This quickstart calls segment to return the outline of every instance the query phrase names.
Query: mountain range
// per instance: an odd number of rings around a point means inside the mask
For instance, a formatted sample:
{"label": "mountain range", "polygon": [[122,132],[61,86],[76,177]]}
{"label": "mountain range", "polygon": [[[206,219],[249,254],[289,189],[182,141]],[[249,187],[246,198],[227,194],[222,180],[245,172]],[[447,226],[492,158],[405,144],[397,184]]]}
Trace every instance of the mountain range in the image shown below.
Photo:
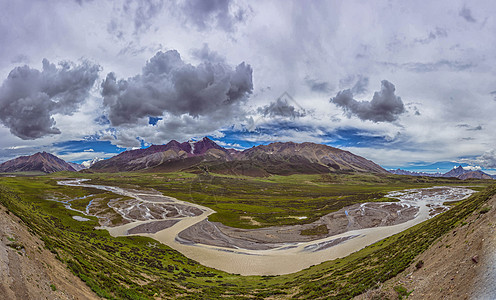
{"label": "mountain range", "polygon": [[453,177],[458,178],[463,180],[468,179],[495,179],[495,176],[492,176],[479,170],[465,170],[462,166],[458,166],[449,171],[445,173],[435,173],[415,172],[403,170],[402,169],[390,170],[387,172],[398,175],[422,176],[435,177]]}
{"label": "mountain range", "polygon": [[283,143],[274,143],[267,145],[261,145],[242,151],[223,148],[210,139],[205,137],[201,140],[193,142],[186,142],[180,143],[174,140],[164,145],[154,145],[148,148],[126,151],[109,159],[97,162],[87,171],[98,172],[116,172],[144,170],[151,172],[178,171],[203,172],[208,171],[217,173],[254,176],[267,176],[271,174],[285,175],[296,174],[306,174],[327,173],[331,171],[349,171],[387,173],[383,168],[371,161],[346,151],[325,145],[310,143],[304,143],[300,144],[291,142]]}
{"label": "mountain range", "polygon": [[332,172],[364,172],[385,174],[390,173],[400,175],[439,177],[455,177],[461,179],[493,179],[493,177],[481,171],[466,170],[461,166],[454,168],[446,173],[435,173],[413,172],[399,169],[387,171],[380,166],[371,161],[347,151],[321,144],[309,143],[277,142],[266,145],[260,145],[241,151],[220,146],[207,137],[197,141],[180,142],[173,140],[164,145],[153,145],[145,149],[127,150],[111,158],[103,160],[96,159],[84,165],[67,162],[49,153],[40,152],[30,156],[22,156],[0,164],[0,173],[35,171],[47,173],[62,171],[105,172],[127,172],[131,171],[150,172],[166,172],[183,171],[195,173],[210,172],[224,174],[263,177],[274,175],[309,174],[320,174]]}
{"label": "mountain range", "polygon": [[[109,159],[92,162],[83,172],[126,172],[131,171],[158,172],[186,171],[195,173],[202,172],[211,172],[223,174],[240,175],[263,177],[273,174],[281,175],[302,174],[314,174],[334,172],[367,172],[388,174],[386,170],[369,160],[346,151],[325,145],[310,143],[295,143],[291,142],[283,143],[279,142],[250,148],[243,151],[221,147],[213,141],[206,137],[201,140],[181,143],[173,140],[164,145],[153,145],[145,149],[141,149],[125,151]],[[79,171],[85,167],[81,165],[68,163],[51,154],[44,152],[17,158],[0,164],[0,172],[37,171],[48,173],[60,171]]]}

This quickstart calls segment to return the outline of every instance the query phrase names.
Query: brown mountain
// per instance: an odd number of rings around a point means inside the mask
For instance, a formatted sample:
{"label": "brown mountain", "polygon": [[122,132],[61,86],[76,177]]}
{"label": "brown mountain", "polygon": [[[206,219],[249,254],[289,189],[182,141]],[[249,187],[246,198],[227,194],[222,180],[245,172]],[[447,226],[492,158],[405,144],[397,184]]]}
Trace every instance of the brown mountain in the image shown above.
{"label": "brown mountain", "polygon": [[43,152],[39,152],[35,154],[30,156],[22,156],[12,160],[0,164],[0,172],[19,172],[34,171],[38,171],[46,173],[51,173],[61,171],[76,171],[72,166],[63,160],[49,153]]}
{"label": "brown mountain", "polygon": [[165,145],[155,145],[146,149],[142,149],[126,151],[112,158],[95,163],[89,171],[104,172],[135,171],[142,170],[153,172],[187,171],[198,172],[208,171],[216,173],[255,176],[267,176],[271,174],[287,175],[294,174],[310,174],[327,173],[333,171],[349,171],[387,173],[384,169],[371,161],[343,150],[324,145],[309,143],[274,143],[267,145],[262,145],[243,151],[223,148],[211,140],[205,137],[201,141],[180,143],[174,140]]}
{"label": "brown mountain", "polygon": [[347,151],[325,145],[306,142],[301,144],[290,142],[284,143],[279,142],[266,145],[262,145],[243,151],[243,159],[262,162],[267,167],[278,168],[280,164],[286,164],[290,166],[306,168],[312,168],[316,171],[328,172],[331,171],[351,171],[381,173],[388,173],[383,168],[371,161]]}
{"label": "brown mountain", "polygon": [[478,171],[470,171],[458,176],[457,178],[464,180],[467,179],[494,179],[491,176],[481,171],[477,170]]}
{"label": "brown mountain", "polygon": [[109,159],[96,162],[90,169],[93,171],[113,172],[128,171],[134,171],[146,169],[153,169],[157,171],[175,171],[190,167],[199,163],[205,160],[219,160],[223,161],[231,159],[232,149],[225,149],[206,137],[201,140],[194,142],[186,142],[180,143],[174,140],[171,141],[165,145],[153,145],[148,148],[126,151]]}

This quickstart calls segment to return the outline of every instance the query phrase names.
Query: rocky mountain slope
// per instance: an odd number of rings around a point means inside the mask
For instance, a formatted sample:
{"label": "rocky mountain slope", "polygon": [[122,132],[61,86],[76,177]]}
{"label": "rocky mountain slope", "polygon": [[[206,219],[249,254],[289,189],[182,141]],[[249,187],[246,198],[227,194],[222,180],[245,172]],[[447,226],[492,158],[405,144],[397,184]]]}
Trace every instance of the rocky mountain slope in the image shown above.
{"label": "rocky mountain slope", "polygon": [[223,148],[211,140],[205,137],[201,141],[180,143],[174,140],[165,145],[154,145],[146,149],[126,151],[112,158],[95,163],[89,171],[104,172],[135,171],[139,170],[156,171],[177,171],[181,170],[192,171],[196,170],[230,174],[257,176],[266,176],[270,174],[288,175],[293,174],[307,174],[326,173],[332,171],[349,171],[383,173],[388,173],[383,168],[369,160],[345,151],[325,145],[310,143],[299,144],[290,142],[284,143],[275,143],[257,146],[243,151]]}
{"label": "rocky mountain slope", "polygon": [[49,153],[45,152],[39,152],[35,154],[30,156],[22,156],[12,160],[0,164],[0,172],[24,172],[35,171],[47,173],[51,173],[61,171],[76,171],[76,169],[68,163],[61,159]]}
{"label": "rocky mountain slope", "polygon": [[56,258],[55,254],[46,249],[43,241],[37,236],[33,235],[31,230],[17,217],[0,205],[0,299],[56,299],[60,300],[79,299],[99,299],[84,282],[70,272],[66,265]]}
{"label": "rocky mountain slope", "polygon": [[282,162],[286,162],[295,165],[309,165],[327,172],[330,170],[337,171],[356,171],[363,172],[386,173],[383,168],[371,161],[346,151],[325,145],[312,143],[304,143],[300,144],[291,142],[285,143],[274,143],[267,145],[262,145],[243,151],[243,155],[242,159],[247,160],[260,162],[266,165],[278,164]]}
{"label": "rocky mountain slope", "polygon": [[494,179],[491,176],[479,170],[475,171],[470,171],[462,174],[456,177],[463,180],[468,179]]}

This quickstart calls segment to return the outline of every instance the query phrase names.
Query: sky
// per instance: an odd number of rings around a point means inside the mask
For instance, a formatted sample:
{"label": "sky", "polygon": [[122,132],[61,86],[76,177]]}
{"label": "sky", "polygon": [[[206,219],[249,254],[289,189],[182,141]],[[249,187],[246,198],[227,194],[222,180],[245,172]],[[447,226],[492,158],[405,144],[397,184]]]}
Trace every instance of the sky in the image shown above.
{"label": "sky", "polygon": [[331,1],[127,0],[123,1],[59,0],[35,1],[0,1],[0,162],[41,151],[51,152],[65,160],[79,163],[97,158],[108,158],[122,151],[166,143],[173,139],[180,141],[194,140],[207,136],[225,147],[241,149],[277,141],[310,142],[321,143],[347,150],[370,159],[384,167],[443,173],[458,164],[496,174],[496,53],[496,4],[492,1]]}

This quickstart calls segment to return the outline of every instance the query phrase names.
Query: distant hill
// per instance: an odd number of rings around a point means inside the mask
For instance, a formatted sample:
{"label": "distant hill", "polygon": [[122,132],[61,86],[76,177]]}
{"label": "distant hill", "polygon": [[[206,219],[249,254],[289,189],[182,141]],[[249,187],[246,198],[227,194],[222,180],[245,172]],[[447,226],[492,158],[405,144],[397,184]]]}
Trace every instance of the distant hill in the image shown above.
{"label": "distant hill", "polygon": [[310,174],[327,173],[331,171],[341,171],[387,173],[383,168],[369,160],[346,151],[324,145],[309,143],[275,143],[257,146],[243,151],[223,148],[206,137],[199,141],[180,143],[174,140],[164,145],[154,145],[148,148],[126,151],[109,159],[97,162],[88,170],[98,172],[115,172],[144,170],[152,172],[163,172],[183,170],[193,172],[213,172],[217,173],[256,176],[267,176],[271,174],[287,175],[294,174]]}
{"label": "distant hill", "polygon": [[22,156],[8,161],[0,164],[0,172],[20,172],[37,171],[47,173],[51,173],[61,171],[76,171],[76,169],[68,163],[61,159],[49,153],[45,152],[39,152],[35,154],[30,156]]}
{"label": "distant hill", "polygon": [[403,170],[402,169],[390,170],[387,172],[398,175],[422,176],[437,177],[451,177],[458,178],[463,180],[468,179],[495,179],[495,177],[487,174],[479,170],[474,171],[472,170],[465,170],[462,166],[458,166],[453,168],[453,169],[444,174],[440,173],[434,173],[414,172]]}
{"label": "distant hill", "polygon": [[417,172],[404,170],[397,168],[399,169],[387,171],[393,174],[400,175],[419,176],[438,177],[443,177],[443,174],[441,173],[435,173]]}

